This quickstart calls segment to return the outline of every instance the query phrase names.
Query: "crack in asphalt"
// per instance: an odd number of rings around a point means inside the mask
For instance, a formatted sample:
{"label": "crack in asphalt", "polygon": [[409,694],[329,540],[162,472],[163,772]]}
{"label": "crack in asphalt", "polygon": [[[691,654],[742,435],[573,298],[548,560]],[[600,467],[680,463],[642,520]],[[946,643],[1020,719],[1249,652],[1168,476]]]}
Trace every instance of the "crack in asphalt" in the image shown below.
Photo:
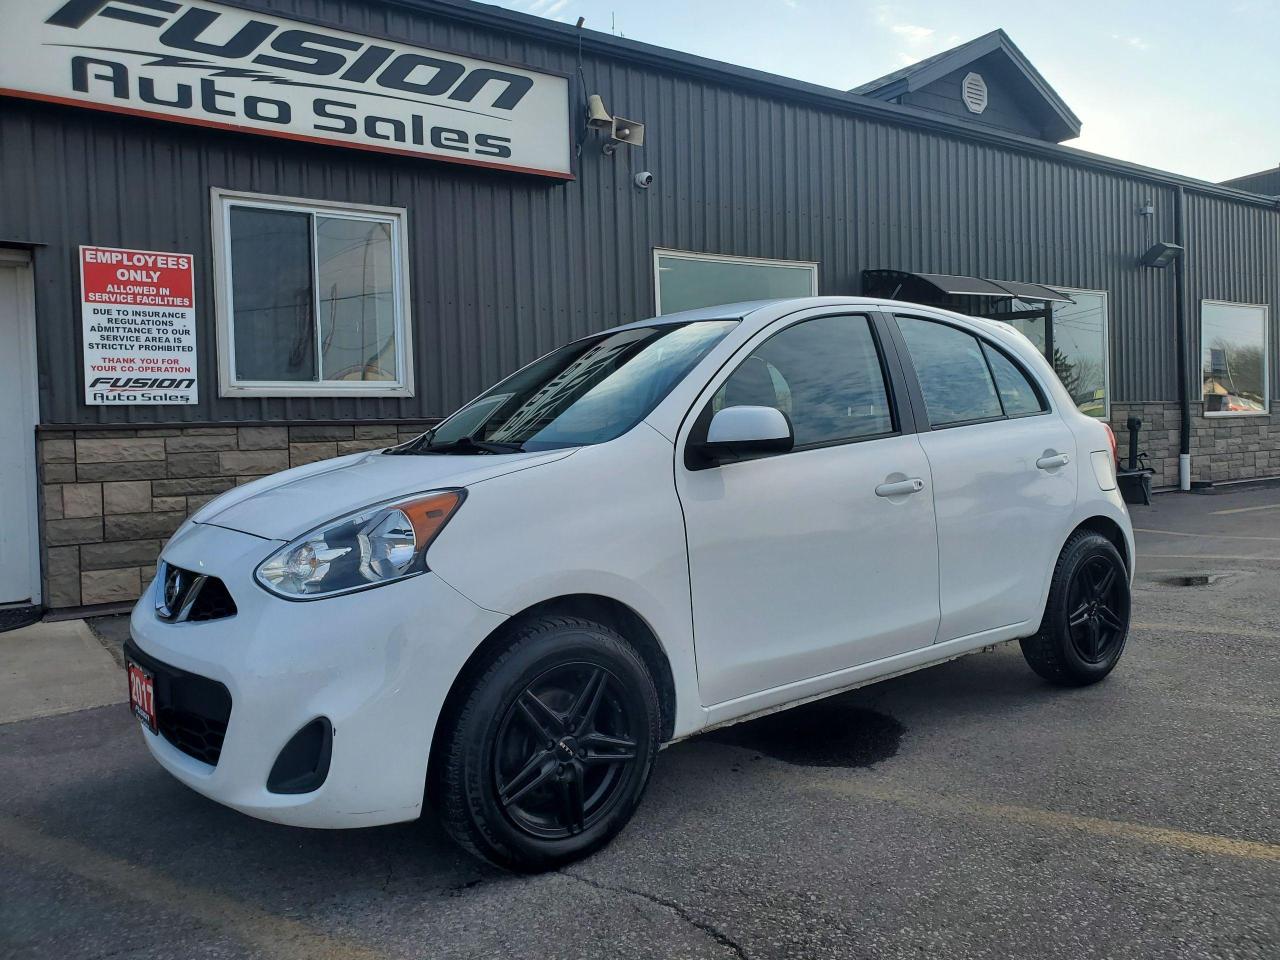
{"label": "crack in asphalt", "polygon": [[623,886],[609,885],[562,869],[555,871],[560,875],[602,891],[625,894],[640,898],[671,911],[688,924],[701,932],[720,945],[732,950],[740,960],[749,960],[744,948],[712,924],[698,919],[677,903],[637,889]]}

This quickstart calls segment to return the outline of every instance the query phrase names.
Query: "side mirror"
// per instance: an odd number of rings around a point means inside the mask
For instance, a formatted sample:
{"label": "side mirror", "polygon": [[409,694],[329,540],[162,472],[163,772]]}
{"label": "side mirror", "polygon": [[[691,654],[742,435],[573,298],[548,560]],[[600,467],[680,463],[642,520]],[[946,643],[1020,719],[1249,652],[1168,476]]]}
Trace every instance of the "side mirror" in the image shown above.
{"label": "side mirror", "polygon": [[789,452],[794,446],[794,434],[789,417],[775,407],[742,405],[723,408],[714,414],[708,427],[707,437],[699,446],[699,453],[707,460],[717,462],[723,459],[734,459],[753,454]]}

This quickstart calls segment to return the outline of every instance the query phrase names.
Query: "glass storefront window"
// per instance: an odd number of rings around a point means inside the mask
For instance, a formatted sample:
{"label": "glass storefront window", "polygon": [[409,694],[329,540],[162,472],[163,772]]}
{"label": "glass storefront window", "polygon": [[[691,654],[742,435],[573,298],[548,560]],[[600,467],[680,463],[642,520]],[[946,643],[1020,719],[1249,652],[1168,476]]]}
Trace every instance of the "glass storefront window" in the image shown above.
{"label": "glass storefront window", "polygon": [[751,300],[813,296],[817,294],[817,263],[769,260],[661,250],[655,252],[655,283],[657,312],[661,315],[702,307]]}
{"label": "glass storefront window", "polygon": [[1076,302],[1052,304],[1053,332],[1053,355],[1048,358],[1081,412],[1104,419],[1109,413],[1108,301],[1106,292],[1063,289]]}
{"label": "glass storefront window", "polygon": [[1269,408],[1267,348],[1268,344],[1269,312],[1266,306],[1205,300],[1201,306],[1202,394],[1205,415],[1231,415],[1266,414]]}
{"label": "glass storefront window", "polygon": [[271,395],[409,395],[412,391],[404,285],[403,211],[344,207],[321,203],[219,193],[222,217],[216,220],[215,250],[220,257],[219,310],[220,378],[224,394]]}

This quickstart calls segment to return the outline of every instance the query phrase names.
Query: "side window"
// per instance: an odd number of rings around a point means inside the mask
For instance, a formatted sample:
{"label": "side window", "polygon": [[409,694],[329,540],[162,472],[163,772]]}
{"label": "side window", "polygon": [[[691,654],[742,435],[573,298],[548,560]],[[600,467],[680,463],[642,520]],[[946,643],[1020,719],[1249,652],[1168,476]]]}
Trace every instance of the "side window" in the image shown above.
{"label": "side window", "polygon": [[1013,417],[1028,415],[1045,411],[1047,407],[1041,395],[1018,366],[999,350],[983,343],[982,348],[994,376],[1000,400],[1006,416]]}
{"label": "side window", "polygon": [[931,425],[936,427],[966,422],[999,418],[1004,414],[980,342],[975,337],[949,325],[910,317],[897,317],[899,328],[906,342],[926,403]]}
{"label": "side window", "polygon": [[741,363],[712,399],[714,409],[738,405],[758,405],[776,407],[791,417],[797,447],[862,438],[893,432],[894,424],[880,359],[866,316],[833,316],[796,323],[770,338]]}

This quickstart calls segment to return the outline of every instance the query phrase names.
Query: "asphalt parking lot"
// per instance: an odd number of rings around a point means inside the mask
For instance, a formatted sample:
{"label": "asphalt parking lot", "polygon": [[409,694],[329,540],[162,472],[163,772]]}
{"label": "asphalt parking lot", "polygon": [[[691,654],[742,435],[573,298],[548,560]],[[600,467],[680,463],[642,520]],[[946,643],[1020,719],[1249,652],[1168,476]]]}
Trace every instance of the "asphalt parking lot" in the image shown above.
{"label": "asphalt parking lot", "polygon": [[313,832],[255,822],[182,788],[152,763],[123,704],[0,726],[0,957],[393,958],[514,957],[805,958],[1276,958],[1280,951],[1280,489],[1257,488],[1226,494],[1158,497],[1151,508],[1133,508],[1141,545],[1133,630],[1125,658],[1108,682],[1079,692],[1051,689],[1029,672],[1015,644],[664,750],[638,818],[609,849],[562,872],[527,879],[488,869],[456,850],[432,821],[347,832]]}

